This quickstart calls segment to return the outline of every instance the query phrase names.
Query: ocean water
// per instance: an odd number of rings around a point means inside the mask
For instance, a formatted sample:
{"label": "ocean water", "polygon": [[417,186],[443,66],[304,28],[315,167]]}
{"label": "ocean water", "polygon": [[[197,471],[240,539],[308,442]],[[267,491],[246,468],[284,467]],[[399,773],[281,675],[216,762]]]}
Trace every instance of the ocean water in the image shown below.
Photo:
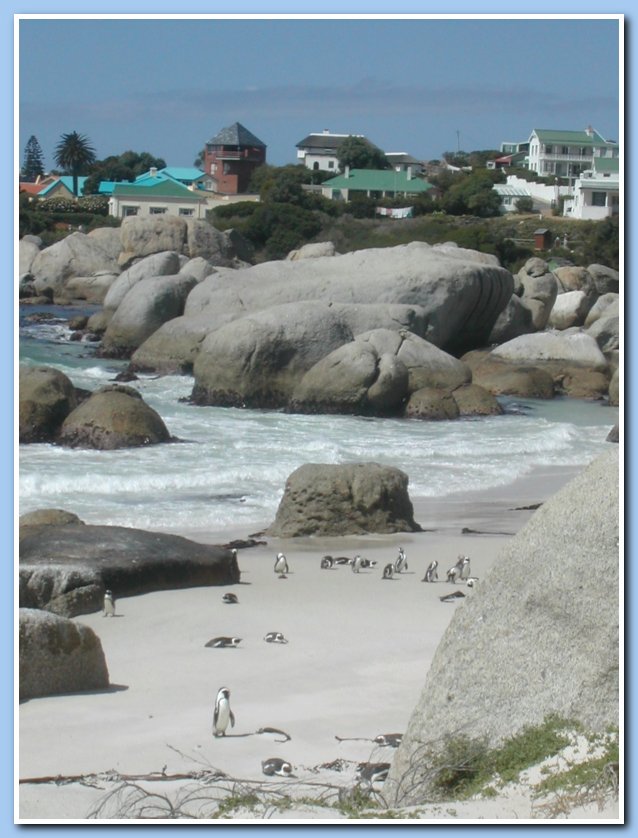
{"label": "ocean water", "polygon": [[[273,521],[288,475],[303,463],[377,462],[397,467],[408,473],[410,499],[441,497],[460,491],[500,488],[540,466],[582,466],[602,452],[608,431],[618,420],[618,409],[599,403],[564,399],[544,400],[502,399],[505,415],[443,422],[352,417],[290,415],[282,412],[194,406],[187,403],[194,380],[188,376],[146,376],[130,383],[159,414],[178,443],[115,451],[72,450],[49,444],[19,445],[19,514],[48,506],[72,511],[88,524],[110,524],[177,533],[233,531],[240,538],[261,530]],[[66,320],[78,310],[56,309],[57,322],[35,322],[26,318],[42,310],[50,315],[52,310],[23,307],[20,314],[20,363],[53,366],[65,373],[76,386],[93,390],[110,382],[127,364],[95,358],[95,344],[71,342]]]}

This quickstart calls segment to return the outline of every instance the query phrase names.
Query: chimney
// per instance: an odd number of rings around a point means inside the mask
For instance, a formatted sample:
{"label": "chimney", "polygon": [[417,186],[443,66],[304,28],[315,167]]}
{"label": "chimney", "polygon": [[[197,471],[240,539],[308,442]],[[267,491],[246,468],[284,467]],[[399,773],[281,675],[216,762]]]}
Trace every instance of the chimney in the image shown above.
{"label": "chimney", "polygon": [[149,175],[153,178],[157,177],[157,173],[158,171],[156,167],[150,167]]}
{"label": "chimney", "polygon": [[345,178],[349,178],[350,176],[350,166],[348,165],[345,166],[344,176]]}
{"label": "chimney", "polygon": [[586,134],[591,137],[592,135],[593,137],[593,129],[591,125],[589,125],[586,129]]}
{"label": "chimney", "polygon": [[324,128],[323,130],[323,134],[326,135],[330,133],[330,132],[328,128]]}

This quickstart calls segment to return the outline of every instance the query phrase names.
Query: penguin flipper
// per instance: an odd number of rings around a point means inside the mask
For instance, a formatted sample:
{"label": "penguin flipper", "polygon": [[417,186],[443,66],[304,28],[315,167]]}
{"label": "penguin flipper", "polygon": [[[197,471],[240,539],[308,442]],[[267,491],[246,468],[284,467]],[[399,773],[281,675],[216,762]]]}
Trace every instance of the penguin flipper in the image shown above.
{"label": "penguin flipper", "polygon": [[235,719],[234,715],[232,711],[229,711],[229,716],[231,727],[234,727],[235,723]]}

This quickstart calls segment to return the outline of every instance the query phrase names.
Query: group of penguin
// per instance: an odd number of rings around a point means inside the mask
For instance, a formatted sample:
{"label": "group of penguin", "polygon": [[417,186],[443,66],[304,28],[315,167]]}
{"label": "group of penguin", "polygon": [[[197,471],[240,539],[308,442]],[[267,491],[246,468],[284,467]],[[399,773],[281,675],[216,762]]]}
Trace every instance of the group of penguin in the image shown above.
{"label": "group of penguin", "polygon": [[[230,690],[225,686],[218,690],[214,706],[212,732],[214,737],[225,736],[227,729],[235,726],[235,717],[230,706]],[[331,569],[341,565],[349,565],[354,573],[376,566],[377,562],[366,559],[357,554],[354,558],[323,556],[320,565],[321,569]],[[360,763],[357,771],[358,779],[371,783],[385,781],[390,763]],[[457,561],[447,572],[447,582],[465,581],[472,588],[478,578],[470,576],[470,558],[459,554]],[[266,776],[294,777],[291,762],[275,757],[262,761],[262,771]],[[408,569],[407,556],[404,549],[400,546],[397,558],[384,566],[381,579],[388,580]],[[242,638],[219,636],[208,641],[204,646],[215,648],[237,648]],[[290,571],[286,556],[280,551],[275,558],[274,571],[279,578],[286,578]],[[398,747],[402,734],[381,734],[372,741],[381,746]],[[114,617],[116,612],[115,599],[111,590],[106,590],[104,598],[103,617]],[[438,560],[433,560],[428,566],[422,581],[430,583],[438,582]],[[267,643],[288,644],[287,640],[281,632],[272,631],[263,636]],[[237,604],[239,600],[236,594],[226,592],[221,599],[227,604]],[[439,598],[444,602],[454,601],[459,596],[464,596],[460,591]]]}

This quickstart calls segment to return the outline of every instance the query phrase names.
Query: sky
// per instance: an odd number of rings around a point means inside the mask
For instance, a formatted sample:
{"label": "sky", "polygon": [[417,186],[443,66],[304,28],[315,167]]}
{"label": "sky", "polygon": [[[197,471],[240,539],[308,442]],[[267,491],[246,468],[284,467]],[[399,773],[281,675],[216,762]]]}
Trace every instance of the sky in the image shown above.
{"label": "sky", "polygon": [[267,162],[277,166],[296,162],[296,144],[312,131],[364,135],[385,151],[405,151],[422,160],[438,159],[446,151],[499,148],[502,141],[526,141],[534,128],[582,130],[591,125],[606,138],[619,140],[619,25],[616,19],[462,19],[303,19],[106,19],[93,16],[89,19],[24,19],[19,22],[19,164],[23,164],[25,143],[34,134],[43,150],[46,170],[54,166],[54,149],[63,132],[78,131],[90,140],[99,159],[129,150],[146,151],[174,166],[191,166],[203,145],[223,128],[239,121],[267,145]]}

